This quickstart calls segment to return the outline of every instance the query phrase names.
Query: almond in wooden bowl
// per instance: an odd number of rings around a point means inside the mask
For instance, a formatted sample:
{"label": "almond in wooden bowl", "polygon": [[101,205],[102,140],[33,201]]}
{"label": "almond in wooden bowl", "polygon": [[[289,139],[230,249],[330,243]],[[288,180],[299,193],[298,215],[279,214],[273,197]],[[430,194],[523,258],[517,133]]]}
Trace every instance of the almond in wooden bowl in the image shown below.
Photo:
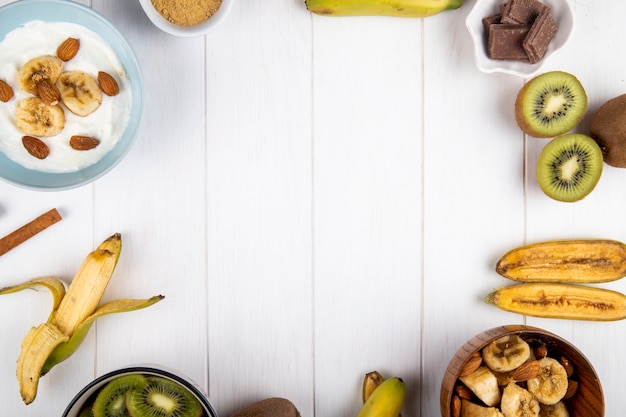
{"label": "almond in wooden bowl", "polygon": [[[487,330],[473,337],[459,349],[451,360],[443,377],[440,396],[440,409],[442,417],[463,417],[463,407],[469,409],[479,407],[499,409],[512,402],[510,397],[529,393],[531,405],[535,409],[550,407],[547,402],[554,402],[567,409],[570,417],[605,417],[604,395],[600,381],[591,363],[578,349],[565,339],[543,329],[520,325],[507,325]],[[534,391],[536,385],[541,383],[545,371],[559,375],[559,386],[550,390],[550,398],[541,398],[541,393]],[[510,355],[504,353],[505,361],[501,355],[505,349],[511,349]],[[490,384],[494,386],[490,391],[484,387]],[[478,357],[483,358],[479,363]]]}

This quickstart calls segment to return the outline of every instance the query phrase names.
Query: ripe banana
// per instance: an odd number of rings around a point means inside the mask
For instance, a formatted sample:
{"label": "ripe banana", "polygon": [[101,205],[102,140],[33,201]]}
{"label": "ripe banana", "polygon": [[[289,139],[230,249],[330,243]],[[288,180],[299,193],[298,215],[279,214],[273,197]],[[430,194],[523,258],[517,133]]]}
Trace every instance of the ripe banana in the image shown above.
{"label": "ripe banana", "polygon": [[503,310],[524,315],[547,318],[554,318],[599,321],[614,321],[626,318],[626,296],[620,292],[594,287],[589,287],[580,285],[551,283],[522,283],[498,289],[486,296],[485,301]]}
{"label": "ripe banana", "polygon": [[99,108],[102,101],[102,93],[96,80],[91,75],[81,71],[66,71],[61,74],[56,82],[56,86],[61,94],[61,101],[71,112],[79,116],[87,116]]}
{"label": "ripe banana", "polygon": [[565,368],[554,358],[547,357],[539,360],[540,368],[537,376],[528,380],[527,385],[528,391],[534,395],[541,403],[549,405],[555,404],[562,400],[567,391],[568,385],[568,377]]}
{"label": "ripe banana", "polygon": [[47,80],[53,84],[56,82],[62,71],[63,65],[62,61],[58,57],[51,55],[46,55],[42,56],[39,56],[26,62],[19,71],[17,79],[19,87],[24,91],[31,94],[36,95],[38,94],[38,83],[43,80]]}
{"label": "ripe banana", "polygon": [[462,398],[461,417],[505,417],[499,409],[495,407],[484,407]]}
{"label": "ripe banana", "polygon": [[367,373],[364,378],[362,386],[362,398],[364,404],[370,396],[377,387],[385,380],[383,376],[377,371],[373,371]]}
{"label": "ripe banana", "polygon": [[357,417],[398,417],[403,406],[406,392],[405,384],[399,377],[394,377],[385,380],[375,389],[360,410]]}
{"label": "ripe banana", "polygon": [[305,0],[306,8],[313,13],[326,16],[361,16],[374,15],[404,17],[425,17],[434,15],[448,9],[458,9],[462,4],[464,0]]}
{"label": "ripe banana", "polygon": [[501,393],[498,384],[497,378],[491,370],[484,366],[480,366],[477,370],[467,376],[459,377],[459,380],[464,384],[485,404],[491,407],[497,405],[501,399]]}
{"label": "ripe banana", "polygon": [[531,355],[531,350],[529,344],[517,335],[506,335],[492,342],[482,350],[483,360],[491,370],[498,372],[508,372],[517,368],[529,359]]}
{"label": "ripe banana", "polygon": [[62,108],[58,105],[48,105],[40,97],[29,97],[19,101],[15,111],[16,125],[19,131],[27,135],[43,137],[48,137],[57,135],[62,131],[65,125],[65,114]]}
{"label": "ripe banana", "polygon": [[505,417],[539,417],[540,407],[539,402],[533,394],[526,389],[514,383],[510,383],[503,390],[500,408]]}
{"label": "ripe banana", "polygon": [[17,368],[17,377],[20,387],[20,393],[25,404],[29,404],[35,399],[39,378],[53,367],[71,356],[78,348],[86,336],[93,322],[104,315],[135,310],[147,307],[163,299],[161,295],[145,299],[121,299],[98,305],[114,270],[121,251],[121,235],[117,232],[103,242],[87,256],[67,291],[61,279],[51,277],[36,278],[21,284],[0,290],[0,294],[6,294],[37,286],[45,286],[53,295],[53,309],[47,321],[36,328],[32,328],[24,338]]}
{"label": "ripe banana", "polygon": [[542,242],[519,247],[508,252],[497,262],[496,270],[500,275],[516,281],[535,282],[602,283],[616,280],[626,276],[626,244],[618,241],[605,239],[573,239]]}

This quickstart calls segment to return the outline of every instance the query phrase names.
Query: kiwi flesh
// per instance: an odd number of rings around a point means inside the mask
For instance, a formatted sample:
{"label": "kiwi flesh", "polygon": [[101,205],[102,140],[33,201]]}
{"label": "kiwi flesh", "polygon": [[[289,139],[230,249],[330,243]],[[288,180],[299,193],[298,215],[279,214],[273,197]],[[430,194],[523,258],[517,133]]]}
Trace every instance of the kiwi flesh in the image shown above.
{"label": "kiwi flesh", "polygon": [[132,417],[200,417],[203,413],[202,407],[198,400],[185,388],[179,384],[166,378],[158,377],[148,377],[148,382],[140,389],[135,389],[128,391],[126,399],[126,406]]}
{"label": "kiwi flesh", "polygon": [[566,202],[573,202],[583,199],[595,188],[601,176],[603,164],[602,152],[597,144],[591,137],[581,134],[572,133],[561,136],[551,140],[543,149],[538,159],[536,171],[537,180],[543,192],[554,200]]}
{"label": "kiwi flesh", "polygon": [[577,78],[572,74],[561,71],[552,71],[538,75],[526,83],[518,93],[515,104],[515,117],[518,125],[523,132],[531,136],[539,138],[548,138],[558,136],[571,131],[582,119],[587,109],[587,97],[585,89]]}
{"label": "kiwi flesh", "polygon": [[134,390],[147,384],[147,378],[140,374],[132,374],[116,378],[106,384],[97,395],[93,405],[93,413],[94,417],[132,417],[126,407],[126,395],[130,390]]}
{"label": "kiwi flesh", "polygon": [[626,94],[624,94],[609,100],[601,106],[592,117],[590,127],[590,135],[598,144],[602,150],[604,161],[608,164],[615,167],[626,168]]}

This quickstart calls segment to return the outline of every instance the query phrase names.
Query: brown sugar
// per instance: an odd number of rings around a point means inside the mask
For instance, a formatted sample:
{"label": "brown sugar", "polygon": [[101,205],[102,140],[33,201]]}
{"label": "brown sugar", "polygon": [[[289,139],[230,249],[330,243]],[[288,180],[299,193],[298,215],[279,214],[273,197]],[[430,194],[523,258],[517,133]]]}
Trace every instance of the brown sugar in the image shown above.
{"label": "brown sugar", "polygon": [[193,26],[203,22],[209,18],[217,11],[221,4],[221,0],[150,0],[158,12],[167,20],[175,24],[185,26]]}

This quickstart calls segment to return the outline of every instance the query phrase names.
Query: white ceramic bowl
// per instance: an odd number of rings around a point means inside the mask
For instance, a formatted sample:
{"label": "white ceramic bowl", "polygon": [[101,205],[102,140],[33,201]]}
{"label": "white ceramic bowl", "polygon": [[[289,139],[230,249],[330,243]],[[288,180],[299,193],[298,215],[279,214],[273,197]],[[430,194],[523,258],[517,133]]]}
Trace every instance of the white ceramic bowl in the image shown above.
{"label": "white ceramic bowl", "polygon": [[223,0],[217,11],[205,21],[199,24],[192,26],[177,25],[169,21],[160,14],[153,5],[151,0],[139,0],[144,11],[153,24],[165,32],[175,36],[184,37],[192,37],[204,35],[215,29],[218,25],[224,21],[231,10],[234,0]]}
{"label": "white ceramic bowl", "polygon": [[541,0],[545,5],[550,7],[557,26],[557,32],[544,57],[538,62],[534,64],[516,61],[492,60],[487,56],[486,43],[486,38],[483,27],[482,19],[498,12],[498,6],[505,0],[477,0],[475,4],[466,17],[466,26],[472,39],[474,46],[475,63],[479,70],[486,73],[492,73],[499,72],[529,78],[539,73],[546,62],[567,43],[573,32],[575,24],[574,15],[571,8],[570,0]]}
{"label": "white ceramic bowl", "polygon": [[108,373],[97,378],[84,387],[71,401],[63,413],[61,417],[77,417],[83,406],[88,400],[92,399],[95,393],[97,392],[109,382],[116,378],[127,375],[136,374],[140,374],[165,378],[184,386],[201,404],[204,412],[203,417],[217,417],[217,414],[209,402],[204,393],[194,382],[187,377],[161,366],[148,364],[125,367]]}
{"label": "white ceramic bowl", "polygon": [[42,191],[57,191],[77,187],[91,182],[107,173],[122,160],[134,143],[140,124],[143,112],[143,82],[138,62],[130,46],[122,34],[103,16],[91,8],[70,0],[19,0],[0,7],[0,39],[4,38],[6,34],[28,22],[35,20],[50,22],[68,22],[83,25],[99,35],[109,44],[122,63],[127,74],[132,92],[132,102],[128,124],[123,134],[114,147],[97,162],[78,171],[59,173],[52,173],[28,169],[11,160],[0,151],[0,178],[7,182],[24,188]]}

